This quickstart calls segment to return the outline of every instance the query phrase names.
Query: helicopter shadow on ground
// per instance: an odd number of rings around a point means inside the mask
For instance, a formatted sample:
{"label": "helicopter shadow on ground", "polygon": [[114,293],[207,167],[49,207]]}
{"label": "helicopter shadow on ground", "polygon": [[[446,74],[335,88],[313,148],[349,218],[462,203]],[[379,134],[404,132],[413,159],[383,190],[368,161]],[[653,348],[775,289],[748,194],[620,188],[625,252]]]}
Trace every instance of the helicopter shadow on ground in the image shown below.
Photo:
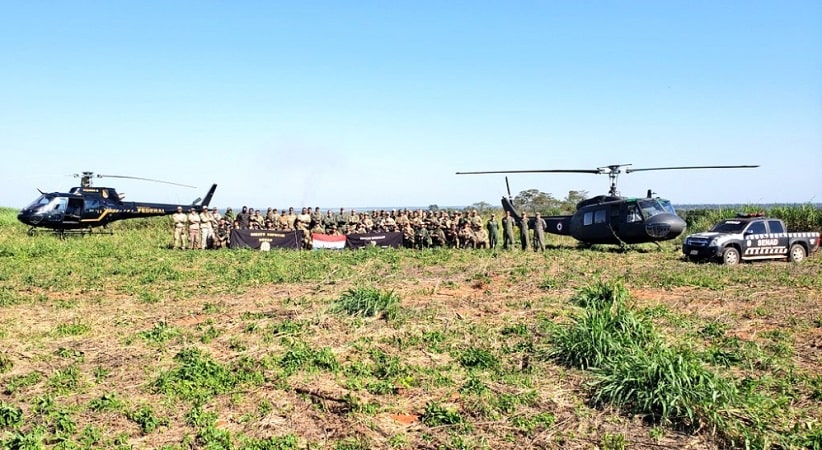
{"label": "helicopter shadow on ground", "polygon": [[667,250],[655,245],[639,244],[627,245],[623,246],[602,244],[592,244],[579,243],[575,244],[545,244],[545,250],[576,250],[580,251],[585,250],[603,253],[614,253],[618,254],[635,253],[647,254],[663,252]]}

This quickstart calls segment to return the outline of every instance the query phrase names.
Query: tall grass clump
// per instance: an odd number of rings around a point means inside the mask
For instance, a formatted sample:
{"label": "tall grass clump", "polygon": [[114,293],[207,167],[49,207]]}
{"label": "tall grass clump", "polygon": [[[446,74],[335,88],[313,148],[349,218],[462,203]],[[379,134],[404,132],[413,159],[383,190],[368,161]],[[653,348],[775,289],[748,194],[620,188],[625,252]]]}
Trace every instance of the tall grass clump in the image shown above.
{"label": "tall grass clump", "polygon": [[704,425],[716,425],[722,421],[721,412],[737,395],[734,384],[707,369],[692,353],[659,345],[645,351],[631,351],[611,360],[607,366],[594,369],[593,393],[592,402],[597,405],[610,404],[633,413],[648,415],[653,421],[665,424],[679,424],[695,430]]}
{"label": "tall grass clump", "polygon": [[596,405],[610,404],[634,413],[645,415],[657,422],[694,428],[707,424],[713,426],[718,425],[720,412],[735,396],[734,384],[709,371],[691,352],[667,346],[646,316],[635,314],[627,304],[628,292],[620,282],[606,283],[601,282],[580,290],[572,299],[585,309],[576,315],[572,324],[553,332],[550,356],[562,364],[583,369],[591,369],[593,376],[591,401]]}
{"label": "tall grass clump", "polygon": [[577,304],[584,307],[583,311],[574,318],[574,323],[570,326],[556,329],[550,337],[554,347],[548,352],[550,356],[562,364],[583,369],[608,365],[611,360],[627,352],[648,347],[657,342],[658,338],[650,321],[646,318],[635,315],[625,303],[629,293],[620,282],[607,284],[600,283],[581,289],[572,300]]}
{"label": "tall grass clump", "polygon": [[346,290],[335,303],[332,309],[333,312],[340,313],[345,313],[352,316],[373,317],[378,316],[390,320],[396,318],[399,312],[399,296],[393,291],[384,292],[374,288],[354,288]]}

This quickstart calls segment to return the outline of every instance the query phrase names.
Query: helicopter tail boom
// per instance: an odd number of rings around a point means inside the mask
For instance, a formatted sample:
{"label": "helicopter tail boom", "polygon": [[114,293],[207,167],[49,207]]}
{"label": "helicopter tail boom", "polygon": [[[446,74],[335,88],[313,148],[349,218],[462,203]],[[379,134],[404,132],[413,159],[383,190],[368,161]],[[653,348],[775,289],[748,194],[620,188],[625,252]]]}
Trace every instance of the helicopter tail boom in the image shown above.
{"label": "helicopter tail boom", "polygon": [[[211,187],[205,197],[201,204],[202,207],[204,208],[208,207],[217,187],[216,183],[211,186]],[[194,203],[197,204],[196,200]]]}

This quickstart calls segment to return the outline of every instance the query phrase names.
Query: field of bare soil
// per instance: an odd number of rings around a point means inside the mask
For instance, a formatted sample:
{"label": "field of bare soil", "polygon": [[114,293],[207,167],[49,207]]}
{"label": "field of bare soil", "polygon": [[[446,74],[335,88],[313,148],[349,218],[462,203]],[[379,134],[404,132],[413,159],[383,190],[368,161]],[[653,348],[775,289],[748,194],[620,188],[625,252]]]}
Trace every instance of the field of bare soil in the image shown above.
{"label": "field of bare soil", "polygon": [[115,235],[58,240],[51,236],[25,237],[25,230],[8,220],[0,222],[0,447],[12,449],[61,448],[235,448],[239,449],[502,448],[820,448],[822,442],[822,256],[815,254],[802,263],[771,262],[726,266],[685,262],[674,243],[616,251],[606,247],[578,250],[571,241],[554,240],[545,253],[493,250],[244,251],[169,251],[164,220],[119,230]]}

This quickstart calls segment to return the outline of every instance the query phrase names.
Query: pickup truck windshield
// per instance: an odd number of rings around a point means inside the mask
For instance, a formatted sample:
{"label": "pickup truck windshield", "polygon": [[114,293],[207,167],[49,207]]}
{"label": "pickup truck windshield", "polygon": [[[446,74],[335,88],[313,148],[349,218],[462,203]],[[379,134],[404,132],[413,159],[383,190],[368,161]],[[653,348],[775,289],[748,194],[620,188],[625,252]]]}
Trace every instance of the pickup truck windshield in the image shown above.
{"label": "pickup truck windshield", "polygon": [[736,220],[728,220],[717,224],[709,231],[715,232],[726,233],[739,233],[744,229],[748,222],[744,222]]}

